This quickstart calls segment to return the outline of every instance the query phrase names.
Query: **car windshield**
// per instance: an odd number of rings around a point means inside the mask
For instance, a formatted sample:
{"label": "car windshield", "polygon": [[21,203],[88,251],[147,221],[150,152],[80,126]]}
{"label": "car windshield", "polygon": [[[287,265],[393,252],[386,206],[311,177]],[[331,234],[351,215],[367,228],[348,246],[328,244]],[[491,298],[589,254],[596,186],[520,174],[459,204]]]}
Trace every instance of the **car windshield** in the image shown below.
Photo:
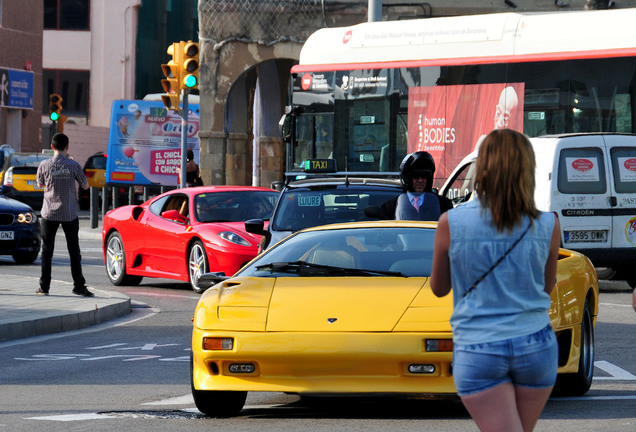
{"label": "car windshield", "polygon": [[88,160],[86,164],[86,169],[101,169],[105,170],[106,168],[106,164],[107,158],[104,156],[94,156]]}
{"label": "car windshield", "polygon": [[236,275],[245,276],[268,277],[345,276],[386,276],[409,277],[429,277],[431,271],[433,246],[435,229],[398,226],[367,228],[350,228],[302,232],[288,238],[260,256]]}
{"label": "car windshield", "polygon": [[52,155],[44,154],[40,154],[37,153],[33,154],[13,154],[11,158],[11,166],[18,167],[27,166],[36,167],[44,160],[49,159]]}
{"label": "car windshield", "polygon": [[346,188],[332,188],[316,190],[291,190],[281,196],[281,200],[270,229],[278,231],[297,231],[309,227],[336,223],[373,220],[365,215],[364,208],[370,205],[378,206],[399,194],[401,190],[377,190]]}
{"label": "car windshield", "polygon": [[240,222],[252,219],[256,219],[269,220],[276,201],[280,193],[273,191],[233,191],[231,192],[211,192],[201,193],[195,196],[194,200],[195,212],[195,219],[199,222],[207,223],[212,222]]}

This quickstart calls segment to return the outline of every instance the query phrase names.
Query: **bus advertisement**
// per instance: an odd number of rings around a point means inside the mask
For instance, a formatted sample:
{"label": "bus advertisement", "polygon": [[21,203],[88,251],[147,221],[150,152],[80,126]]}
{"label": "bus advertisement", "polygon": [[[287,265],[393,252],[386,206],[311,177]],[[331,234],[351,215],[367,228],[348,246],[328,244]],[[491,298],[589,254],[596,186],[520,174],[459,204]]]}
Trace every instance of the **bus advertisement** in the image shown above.
{"label": "bus advertisement", "polygon": [[[115,100],[112,107],[106,173],[106,183],[110,184],[150,186],[179,186],[179,170],[181,162],[181,142],[182,118],[173,112],[167,110],[161,101],[127,100]],[[199,164],[199,105],[189,105],[187,132],[187,148],[193,150],[195,163]]]}
{"label": "bus advertisement", "polygon": [[478,145],[481,137],[494,128],[507,127],[521,131],[531,137],[551,134],[589,132],[635,133],[636,34],[631,29],[636,19],[636,9],[542,13],[508,13],[363,23],[349,27],[320,29],[309,37],[301,51],[299,64],[292,67],[289,104],[283,125],[287,171],[296,171],[308,158],[334,158],[339,171],[396,172],[405,154],[417,150],[429,151],[438,163],[435,184],[438,188],[458,163]]}

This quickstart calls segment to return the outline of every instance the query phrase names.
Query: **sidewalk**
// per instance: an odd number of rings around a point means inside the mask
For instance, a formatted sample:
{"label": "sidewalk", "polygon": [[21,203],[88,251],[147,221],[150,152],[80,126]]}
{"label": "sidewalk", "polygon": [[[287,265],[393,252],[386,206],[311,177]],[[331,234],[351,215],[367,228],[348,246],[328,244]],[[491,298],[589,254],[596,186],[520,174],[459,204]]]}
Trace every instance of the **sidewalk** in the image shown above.
{"label": "sidewalk", "polygon": [[[39,278],[39,266],[35,266],[33,276],[2,275],[2,283],[0,287],[0,342],[53,333],[80,329],[126,315],[131,312],[131,299],[123,294],[89,287],[96,296],[87,298],[72,294],[73,283],[52,280],[49,296],[40,296],[35,294]],[[101,238],[101,220],[98,228],[91,229],[87,212],[80,212],[80,238]]]}

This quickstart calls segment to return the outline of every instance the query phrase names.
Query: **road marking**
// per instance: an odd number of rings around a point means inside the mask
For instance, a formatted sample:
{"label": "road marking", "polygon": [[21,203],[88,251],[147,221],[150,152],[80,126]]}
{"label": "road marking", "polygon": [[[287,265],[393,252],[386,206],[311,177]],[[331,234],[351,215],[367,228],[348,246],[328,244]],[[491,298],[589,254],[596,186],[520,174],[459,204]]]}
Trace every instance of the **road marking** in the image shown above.
{"label": "road marking", "polygon": [[626,307],[630,308],[633,306],[630,304],[623,304],[605,303],[599,303],[599,306],[607,306],[622,307]]}
{"label": "road marking", "polygon": [[113,344],[101,346],[91,347],[86,348],[86,349],[91,350],[103,349],[116,347],[120,346],[127,345],[127,343],[115,343]]}
{"label": "road marking", "polygon": [[104,360],[108,359],[121,358],[125,359],[121,361],[131,361],[148,360],[158,358],[162,356],[156,355],[108,355],[108,356],[84,358],[80,360],[89,361]]}
{"label": "road marking", "polygon": [[625,370],[613,364],[606,361],[595,361],[594,365],[605,372],[611,375],[610,377],[600,376],[601,377],[594,376],[594,379],[603,380],[618,380],[631,381],[636,380],[636,376]]}
{"label": "road marking", "polygon": [[14,360],[33,361],[49,361],[70,360],[74,359],[77,357],[89,357],[89,354],[37,354],[29,358],[14,358]]}
{"label": "road marking", "polygon": [[85,414],[73,414],[50,416],[35,417],[25,418],[31,420],[37,420],[60,421],[64,422],[77,421],[94,420],[98,419],[119,418],[103,414],[95,413],[87,413]]}
{"label": "road marking", "polygon": [[163,293],[148,292],[136,291],[126,291],[126,295],[133,296],[131,295],[153,296],[157,297],[176,298],[184,298],[199,299],[201,295],[179,295]]}
{"label": "road marking", "polygon": [[170,398],[152,402],[143,403],[142,405],[150,405],[154,406],[155,405],[190,405],[194,403],[193,398],[191,394],[186,394],[186,395],[175,397]]}
{"label": "road marking", "polygon": [[181,344],[179,344],[171,343],[167,344],[147,343],[140,347],[141,346],[137,346],[122,348],[117,348],[117,350],[145,350],[147,351],[159,347],[177,346]]}
{"label": "road marking", "polygon": [[589,396],[567,397],[560,397],[550,398],[550,401],[603,401],[626,400],[636,400],[636,395],[613,395],[615,396],[609,395],[604,396]]}

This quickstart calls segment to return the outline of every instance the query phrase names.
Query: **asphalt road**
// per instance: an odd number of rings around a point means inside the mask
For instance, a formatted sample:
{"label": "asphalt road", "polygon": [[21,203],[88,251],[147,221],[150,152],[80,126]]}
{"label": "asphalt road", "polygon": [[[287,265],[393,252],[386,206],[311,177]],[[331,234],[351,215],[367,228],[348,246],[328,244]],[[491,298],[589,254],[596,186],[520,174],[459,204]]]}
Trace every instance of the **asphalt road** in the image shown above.
{"label": "asphalt road", "polygon": [[[299,431],[410,431],[414,430],[469,431],[477,429],[458,400],[434,401],[415,398],[357,397],[308,399],[282,393],[250,393],[245,408],[237,418],[215,419],[202,416],[195,408],[190,395],[188,362],[190,346],[191,319],[198,296],[184,283],[145,279],[139,287],[112,287],[105,276],[98,239],[82,239],[84,268],[89,284],[100,289],[121,291],[130,296],[135,306],[130,316],[84,330],[5,343],[0,346],[0,431],[164,431]],[[603,282],[596,336],[596,366],[594,383],[587,395],[577,398],[552,398],[548,404],[535,431],[636,431],[636,359],[633,354],[636,344],[636,314],[631,307],[631,294],[625,283]],[[54,261],[54,277],[70,281],[70,272],[64,248],[59,246]],[[40,270],[38,266],[16,266],[7,258],[1,258],[0,266],[1,273],[32,275]]]}

